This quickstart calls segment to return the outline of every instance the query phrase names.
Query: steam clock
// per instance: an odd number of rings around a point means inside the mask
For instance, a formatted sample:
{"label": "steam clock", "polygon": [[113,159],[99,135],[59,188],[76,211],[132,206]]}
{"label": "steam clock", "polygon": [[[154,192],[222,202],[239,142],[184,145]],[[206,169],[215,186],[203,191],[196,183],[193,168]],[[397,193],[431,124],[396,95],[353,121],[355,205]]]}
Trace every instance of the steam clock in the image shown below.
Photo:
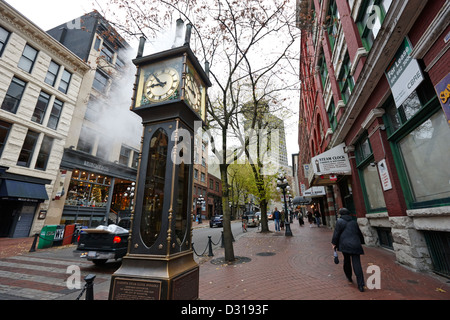
{"label": "steam clock", "polygon": [[138,56],[133,62],[137,67],[133,103],[131,110],[140,116],[144,127],[137,181],[135,204],[127,254],[123,259],[122,266],[112,275],[109,299],[114,300],[132,300],[137,299],[162,300],[183,299],[198,299],[199,267],[194,259],[192,244],[192,192],[194,136],[194,123],[200,120],[200,124],[206,120],[206,91],[211,85],[208,77],[190,48],[188,40],[185,45],[147,56],[142,57],[143,47],[142,41]]}

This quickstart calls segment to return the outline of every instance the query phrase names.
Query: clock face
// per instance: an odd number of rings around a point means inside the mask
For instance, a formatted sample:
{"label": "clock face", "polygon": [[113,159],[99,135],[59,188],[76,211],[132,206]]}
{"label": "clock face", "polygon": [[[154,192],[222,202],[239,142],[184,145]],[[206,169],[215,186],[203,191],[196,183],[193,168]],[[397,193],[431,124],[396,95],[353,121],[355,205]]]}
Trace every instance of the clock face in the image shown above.
{"label": "clock face", "polygon": [[187,99],[194,110],[198,111],[200,110],[201,102],[201,93],[199,87],[191,74],[187,74],[186,78],[185,93]]}
{"label": "clock face", "polygon": [[170,99],[177,90],[179,86],[180,80],[179,73],[174,68],[169,67],[156,70],[150,74],[146,82],[145,81],[144,92],[145,96],[152,102],[160,102]]}

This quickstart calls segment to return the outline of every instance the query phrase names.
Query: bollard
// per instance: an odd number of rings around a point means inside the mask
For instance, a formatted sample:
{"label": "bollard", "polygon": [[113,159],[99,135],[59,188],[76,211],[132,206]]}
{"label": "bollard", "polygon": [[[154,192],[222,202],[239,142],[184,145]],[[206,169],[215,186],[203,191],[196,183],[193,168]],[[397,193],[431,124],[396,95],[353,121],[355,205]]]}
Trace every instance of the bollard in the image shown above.
{"label": "bollard", "polygon": [[212,243],[211,236],[208,236],[209,240],[208,241],[209,251],[208,256],[210,257],[214,256],[212,248]]}
{"label": "bollard", "polygon": [[39,233],[37,233],[34,235],[34,239],[31,247],[29,251],[30,252],[34,252],[36,251],[36,247],[38,236],[39,238]]}
{"label": "bollard", "polygon": [[222,241],[221,248],[224,248],[224,234],[222,230],[221,239],[221,243]]}
{"label": "bollard", "polygon": [[86,295],[85,300],[94,300],[94,295],[93,286],[94,288],[93,282],[96,276],[91,274],[88,274],[84,279],[86,282]]}

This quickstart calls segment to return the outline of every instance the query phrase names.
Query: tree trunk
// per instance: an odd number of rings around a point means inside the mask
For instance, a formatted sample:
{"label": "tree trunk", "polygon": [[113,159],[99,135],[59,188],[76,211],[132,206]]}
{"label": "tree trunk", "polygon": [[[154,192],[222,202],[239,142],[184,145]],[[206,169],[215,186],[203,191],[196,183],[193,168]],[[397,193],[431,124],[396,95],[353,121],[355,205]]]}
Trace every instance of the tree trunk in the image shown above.
{"label": "tree trunk", "polygon": [[224,210],[223,221],[224,246],[225,254],[225,261],[230,262],[235,260],[233,244],[233,237],[231,227],[231,214],[230,209],[228,204],[229,202],[229,192],[228,179],[228,175],[227,171],[228,165],[224,164],[221,164],[220,167],[222,183],[222,192],[223,196],[222,201],[222,206]]}

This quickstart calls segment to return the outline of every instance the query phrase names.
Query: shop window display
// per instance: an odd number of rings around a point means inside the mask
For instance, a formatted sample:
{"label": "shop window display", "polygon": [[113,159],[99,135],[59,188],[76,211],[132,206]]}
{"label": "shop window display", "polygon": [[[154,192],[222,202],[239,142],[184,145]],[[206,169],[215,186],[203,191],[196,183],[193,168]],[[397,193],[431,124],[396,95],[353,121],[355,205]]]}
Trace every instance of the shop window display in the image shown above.
{"label": "shop window display", "polygon": [[110,178],[90,172],[79,170],[74,170],[71,181],[65,204],[71,206],[94,207],[105,207],[108,201],[108,197],[110,185]]}

